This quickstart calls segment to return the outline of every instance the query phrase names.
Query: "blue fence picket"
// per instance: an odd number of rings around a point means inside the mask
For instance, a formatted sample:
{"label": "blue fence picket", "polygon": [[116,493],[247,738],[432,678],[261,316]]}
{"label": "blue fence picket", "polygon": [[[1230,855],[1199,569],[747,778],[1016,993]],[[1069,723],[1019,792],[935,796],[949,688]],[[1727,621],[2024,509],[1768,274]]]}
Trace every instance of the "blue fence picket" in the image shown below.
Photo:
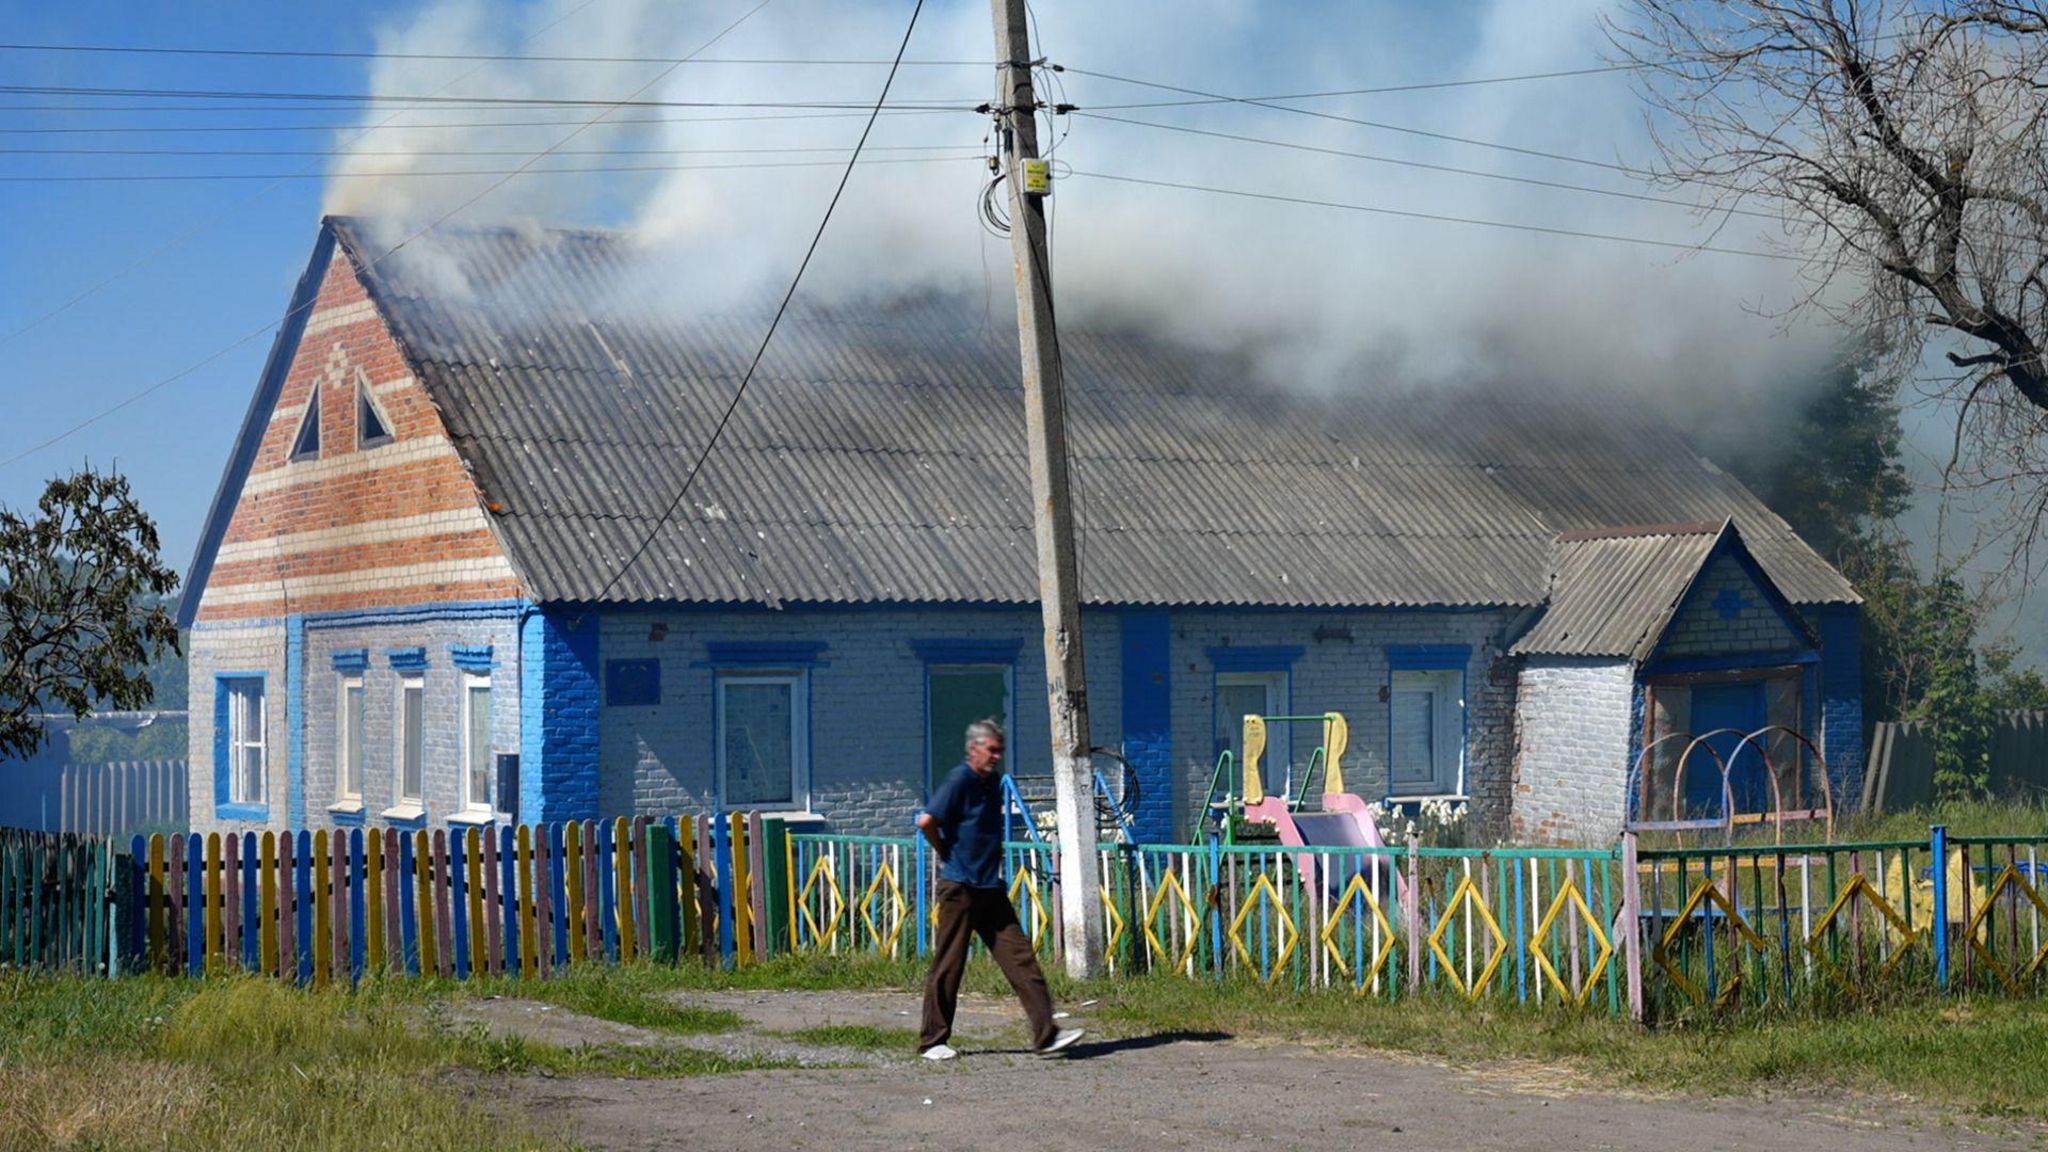
{"label": "blue fence picket", "polygon": [[554,913],[552,918],[554,959],[555,967],[567,965],[570,959],[568,942],[570,921],[577,917],[579,910],[570,909],[566,881],[566,868],[575,865],[565,859],[565,830],[563,824],[555,823],[544,826],[549,848],[549,873],[548,880]]}
{"label": "blue fence picket", "polygon": [[732,856],[735,847],[731,842],[729,820],[723,813],[714,813],[711,818],[713,827],[714,861],[716,869],[719,910],[719,945],[722,962],[730,967],[736,959],[735,914]]}
{"label": "blue fence picket", "polygon": [[616,963],[619,958],[619,947],[617,925],[617,900],[615,870],[612,865],[615,848],[614,822],[606,820],[597,822],[597,835],[599,847],[597,875],[599,887],[597,898],[606,961]]}
{"label": "blue fence picket", "polygon": [[500,871],[500,897],[503,909],[505,972],[516,975],[521,973],[521,909],[518,903],[517,872],[517,850],[514,828],[507,826],[496,830],[499,840],[498,862]]}
{"label": "blue fence picket", "polygon": [[470,934],[472,930],[468,917],[467,836],[461,831],[449,838],[449,872],[453,949],[453,971],[458,979],[467,979],[470,974]]}
{"label": "blue fence picket", "polygon": [[292,885],[294,891],[295,925],[295,955],[299,984],[311,984],[313,966],[313,949],[325,943],[314,939],[314,896],[312,878],[312,864],[313,846],[310,832],[301,829],[295,837]]}
{"label": "blue fence picket", "polygon": [[397,839],[400,850],[397,863],[398,893],[400,913],[400,946],[405,972],[416,976],[420,973],[419,960],[418,920],[416,905],[416,884],[413,879],[415,864],[414,836],[401,832]]}
{"label": "blue fence picket", "polygon": [[184,933],[187,971],[191,976],[203,975],[205,959],[204,922],[205,902],[203,886],[204,860],[203,838],[195,833],[185,837],[182,884],[185,896],[181,929]]}
{"label": "blue fence picket", "polygon": [[347,865],[350,874],[349,899],[347,910],[350,975],[352,981],[360,981],[366,967],[368,922],[367,913],[366,885],[379,880],[368,875],[364,834],[359,828],[347,832]]}

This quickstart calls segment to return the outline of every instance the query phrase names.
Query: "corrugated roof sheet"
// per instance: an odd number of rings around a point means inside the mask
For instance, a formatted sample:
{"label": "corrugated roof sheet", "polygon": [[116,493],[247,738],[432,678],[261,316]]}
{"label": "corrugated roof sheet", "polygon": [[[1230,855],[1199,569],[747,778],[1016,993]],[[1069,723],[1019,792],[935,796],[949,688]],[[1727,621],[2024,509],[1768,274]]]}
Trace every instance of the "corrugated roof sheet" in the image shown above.
{"label": "corrugated roof sheet", "polygon": [[1720,538],[1720,524],[1698,524],[1636,534],[1562,538],[1559,543],[1549,605],[1539,620],[1510,650],[1516,655],[1589,656],[1641,659],[1648,656],[1683,595]]}
{"label": "corrugated roof sheet", "polygon": [[[767,310],[713,316],[655,299],[629,239],[612,233],[491,229],[442,232],[386,256],[365,220],[330,220],[500,516],[500,532],[534,594],[543,600],[593,600],[649,531],[654,541],[608,596],[610,600],[723,602],[1036,601],[1034,557],[1015,335],[1003,316],[991,324],[980,303],[931,295],[866,306],[793,306],[728,428],[673,517],[661,524],[766,329]],[[1542,604],[1556,532],[1625,523],[1736,516],[1765,568],[1795,602],[1853,600],[1848,584],[1739,484],[1697,457],[1673,431],[1621,407],[1534,397],[1468,402],[1452,394],[1312,396],[1261,387],[1241,361],[1128,334],[1062,329],[1085,599],[1095,603],[1354,606]]]}

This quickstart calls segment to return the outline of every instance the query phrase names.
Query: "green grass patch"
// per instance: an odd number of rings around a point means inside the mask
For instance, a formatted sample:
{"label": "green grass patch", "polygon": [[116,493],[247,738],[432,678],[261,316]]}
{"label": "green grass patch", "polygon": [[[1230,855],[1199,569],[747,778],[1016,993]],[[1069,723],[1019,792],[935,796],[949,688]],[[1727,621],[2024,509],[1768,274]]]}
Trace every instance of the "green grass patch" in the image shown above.
{"label": "green grass patch", "polygon": [[918,1030],[909,1028],[890,1028],[865,1025],[827,1025],[798,1030],[775,1032],[769,1034],[809,1045],[871,1051],[910,1051],[915,1049],[919,1038]]}
{"label": "green grass patch", "polygon": [[448,984],[447,995],[481,997],[493,995],[534,1000],[604,1020],[675,1034],[700,1034],[736,1031],[743,1027],[743,1019],[735,1012],[679,1004],[664,994],[686,985],[677,975],[699,968],[694,965],[667,967],[638,963],[608,969],[585,966],[546,980],[486,979]]}

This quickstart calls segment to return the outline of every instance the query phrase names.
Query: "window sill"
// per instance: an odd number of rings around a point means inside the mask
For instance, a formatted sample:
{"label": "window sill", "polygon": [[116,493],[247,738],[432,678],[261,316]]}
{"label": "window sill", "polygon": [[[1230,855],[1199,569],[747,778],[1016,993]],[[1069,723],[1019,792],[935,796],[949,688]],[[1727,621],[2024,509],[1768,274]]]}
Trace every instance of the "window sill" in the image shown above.
{"label": "window sill", "polygon": [[242,803],[221,803],[216,805],[216,819],[224,821],[241,821],[267,823],[269,819],[269,808],[268,804]]}
{"label": "window sill", "polygon": [[1427,801],[1441,801],[1455,803],[1469,803],[1470,799],[1468,795],[1455,792],[1424,792],[1387,796],[1383,798],[1383,803],[1392,805],[1417,804]]}
{"label": "window sill", "polygon": [[338,802],[328,806],[327,811],[333,823],[339,826],[359,827],[365,825],[365,808],[360,800]]}
{"label": "window sill", "polygon": [[496,813],[482,810],[466,810],[448,816],[448,822],[451,826],[472,827],[486,827],[497,821]]}
{"label": "window sill", "polygon": [[380,812],[380,818],[389,824],[396,826],[408,826],[421,829],[425,825],[426,813],[423,805],[416,803],[403,803]]}

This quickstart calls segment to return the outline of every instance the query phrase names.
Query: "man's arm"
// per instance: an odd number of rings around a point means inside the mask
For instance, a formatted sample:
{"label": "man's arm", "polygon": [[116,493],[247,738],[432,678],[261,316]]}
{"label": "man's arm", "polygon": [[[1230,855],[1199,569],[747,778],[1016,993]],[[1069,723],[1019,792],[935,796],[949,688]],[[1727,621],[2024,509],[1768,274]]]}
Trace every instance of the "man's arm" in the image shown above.
{"label": "man's arm", "polygon": [[916,825],[930,844],[942,865],[947,862],[947,852],[943,843],[939,820],[928,811],[919,813],[916,819]]}

